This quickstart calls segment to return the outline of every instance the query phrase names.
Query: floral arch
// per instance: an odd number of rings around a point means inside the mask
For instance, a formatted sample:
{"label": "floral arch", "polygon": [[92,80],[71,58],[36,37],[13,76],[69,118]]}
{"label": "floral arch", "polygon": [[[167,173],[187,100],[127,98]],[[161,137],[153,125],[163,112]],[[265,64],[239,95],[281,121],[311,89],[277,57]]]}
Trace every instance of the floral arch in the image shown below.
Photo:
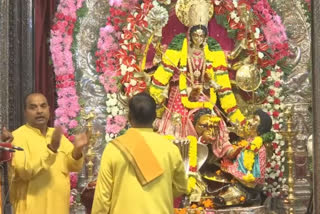
{"label": "floral arch", "polygon": [[[162,35],[163,43],[167,44],[174,35],[186,29],[182,26],[173,29],[171,24],[178,20],[174,14],[174,7],[175,1],[165,0],[140,0],[111,0],[99,3],[102,17],[99,17],[98,31],[92,34],[91,45],[86,50],[85,55],[81,52],[84,45],[81,35],[85,30],[83,26],[85,21],[89,22],[87,17],[95,17],[91,10],[95,6],[84,0],[60,0],[51,31],[50,46],[54,70],[56,76],[58,101],[55,124],[63,127],[68,138],[72,141],[74,132],[77,126],[85,125],[84,115],[96,109],[96,114],[102,116],[93,123],[104,135],[105,140],[100,138],[99,145],[95,145],[96,152],[98,157],[106,142],[126,131],[127,123],[125,114],[126,110],[118,96],[122,94],[129,96],[138,91],[144,91],[148,84],[145,77],[144,71],[152,67],[148,62],[150,55],[154,55],[155,50],[152,46],[150,37],[156,33],[159,16],[162,21]],[[257,64],[262,77],[262,85],[257,91],[258,96],[265,97],[261,107],[273,118],[273,131],[277,132],[282,128],[284,106],[281,85],[284,77],[290,70],[285,64],[285,60],[289,53],[287,38],[281,19],[271,7],[267,0],[224,0],[211,0],[214,5],[215,17],[209,24],[209,30],[211,26],[217,30],[209,31],[210,35],[220,42],[226,52],[230,52],[238,41],[242,40],[245,34],[245,24],[241,22],[239,5],[244,4],[254,15],[254,20],[249,27],[254,34],[254,44],[257,48],[258,57]],[[275,197],[281,195],[282,187],[286,182],[284,162],[285,158],[283,150],[284,142],[280,134],[276,134],[276,139],[271,143],[272,150],[271,159],[268,163],[265,189],[266,193]],[[94,90],[98,91],[98,101],[87,100],[87,94]],[[91,74],[91,78],[83,79],[82,76]],[[253,56],[254,52],[247,51],[247,54]],[[81,63],[87,63],[86,70]],[[103,107],[96,108],[97,103]],[[144,50],[150,51],[148,55]],[[170,25],[167,29],[165,25]],[[232,80],[232,72],[230,74]]]}

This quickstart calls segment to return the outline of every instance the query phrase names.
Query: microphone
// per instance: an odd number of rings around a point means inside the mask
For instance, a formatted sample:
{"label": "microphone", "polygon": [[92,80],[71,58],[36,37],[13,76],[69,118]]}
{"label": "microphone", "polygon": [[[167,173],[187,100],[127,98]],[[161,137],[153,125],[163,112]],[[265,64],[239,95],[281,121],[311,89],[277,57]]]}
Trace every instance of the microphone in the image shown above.
{"label": "microphone", "polygon": [[24,151],[24,149],[20,147],[14,146],[10,143],[0,143],[0,150],[12,152],[15,152],[16,150],[19,151]]}
{"label": "microphone", "polygon": [[0,150],[3,151],[11,152],[15,152],[16,150],[9,148],[1,146],[0,145]]}

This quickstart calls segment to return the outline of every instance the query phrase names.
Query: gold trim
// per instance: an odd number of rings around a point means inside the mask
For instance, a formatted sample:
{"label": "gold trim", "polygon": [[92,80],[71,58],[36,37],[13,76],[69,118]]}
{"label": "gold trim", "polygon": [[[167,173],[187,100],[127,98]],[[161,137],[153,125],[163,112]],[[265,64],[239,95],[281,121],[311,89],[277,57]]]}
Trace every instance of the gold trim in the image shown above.
{"label": "gold trim", "polygon": [[214,7],[210,0],[178,0],[176,4],[175,11],[176,9],[176,14],[180,22],[186,26],[191,27],[189,26],[202,25],[208,26],[207,25],[209,21],[212,17],[214,13]]}

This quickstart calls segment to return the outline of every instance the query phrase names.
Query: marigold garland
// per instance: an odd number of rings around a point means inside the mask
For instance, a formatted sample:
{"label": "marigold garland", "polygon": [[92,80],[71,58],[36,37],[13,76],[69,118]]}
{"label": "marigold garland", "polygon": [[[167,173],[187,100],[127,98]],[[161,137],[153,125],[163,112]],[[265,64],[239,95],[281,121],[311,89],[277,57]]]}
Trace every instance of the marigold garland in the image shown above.
{"label": "marigold garland", "polygon": [[[181,35],[179,35],[174,38],[172,42],[175,45],[170,45],[163,57],[163,62],[153,76],[153,80],[150,89],[150,94],[161,104],[164,98],[163,91],[165,87],[168,83],[174,72],[174,69],[180,69],[179,82],[179,87],[181,95],[181,101],[184,106],[189,109],[202,108],[206,108],[213,109],[217,99],[216,91],[212,88],[210,90],[210,101],[204,102],[193,102],[189,101],[187,91],[187,78],[186,74],[187,70],[186,66],[187,62],[187,55],[188,51],[187,46],[187,39]],[[226,59],[224,53],[216,42],[211,38],[210,42],[216,45],[215,49],[211,50],[207,44],[204,49],[207,66],[206,72],[213,82],[214,81],[224,89],[228,88],[230,90],[219,93],[219,97],[222,108],[226,111],[229,109],[237,107],[235,98],[231,90],[231,86],[226,66]],[[238,121],[244,121],[244,116],[236,109],[230,114],[230,118],[233,122]],[[180,68],[177,67],[180,59]],[[214,67],[216,71],[212,71]]]}
{"label": "marigold garland", "polygon": [[190,174],[188,180],[188,193],[191,193],[193,189],[194,189],[196,185],[196,181],[195,174],[197,171],[197,141],[196,137],[192,136],[188,136],[187,138],[189,141],[190,142],[189,147],[189,170]]}
{"label": "marigold garland", "polygon": [[238,145],[246,148],[246,150],[244,150],[243,157],[243,162],[244,166],[248,171],[247,175],[243,176],[243,180],[247,182],[251,182],[255,180],[255,179],[252,173],[250,172],[252,171],[255,160],[256,152],[260,149],[263,144],[263,141],[261,137],[260,136],[256,136],[250,143],[248,141],[244,140],[238,142]]}
{"label": "marigold garland", "polygon": [[245,150],[244,153],[244,164],[245,168],[249,171],[252,171],[253,166],[254,162],[255,154],[253,151],[249,150]]}
{"label": "marigold garland", "polygon": [[[210,88],[210,102],[191,102],[187,96],[187,94],[182,94],[181,99],[182,104],[187,108],[189,109],[202,108],[207,108],[212,109],[216,102],[216,96],[215,92],[213,88]],[[187,88],[187,81],[186,74],[182,73],[180,75],[179,82],[179,86],[180,92],[186,92]]]}

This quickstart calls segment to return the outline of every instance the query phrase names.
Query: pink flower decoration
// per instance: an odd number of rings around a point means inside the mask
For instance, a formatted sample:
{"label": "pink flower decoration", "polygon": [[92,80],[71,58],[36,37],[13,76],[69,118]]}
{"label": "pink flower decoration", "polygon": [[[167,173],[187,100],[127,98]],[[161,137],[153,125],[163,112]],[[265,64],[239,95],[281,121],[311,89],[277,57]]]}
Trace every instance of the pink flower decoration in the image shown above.
{"label": "pink flower decoration", "polygon": [[109,0],[109,2],[110,6],[119,7],[121,6],[122,2],[122,0]]}
{"label": "pink flower decoration", "polygon": [[78,174],[74,172],[72,172],[69,174],[70,178],[70,182],[71,188],[76,188],[77,186],[78,178]]}
{"label": "pink flower decoration", "polygon": [[69,124],[69,128],[73,129],[74,128],[78,126],[78,122],[75,120],[71,120]]}
{"label": "pink flower decoration", "polygon": [[[55,22],[51,30],[50,49],[52,56],[54,71],[58,79],[61,75],[61,78],[57,82],[57,89],[58,101],[57,99],[58,107],[56,110],[56,115],[55,126],[59,125],[64,127],[64,131],[74,128],[78,125],[75,119],[80,109],[75,87],[74,74],[75,73],[72,56],[71,47],[73,40],[73,32],[77,16],[76,13],[78,9],[82,7],[84,0],[61,0],[57,8],[56,18]],[[71,76],[65,76],[71,74]]]}

